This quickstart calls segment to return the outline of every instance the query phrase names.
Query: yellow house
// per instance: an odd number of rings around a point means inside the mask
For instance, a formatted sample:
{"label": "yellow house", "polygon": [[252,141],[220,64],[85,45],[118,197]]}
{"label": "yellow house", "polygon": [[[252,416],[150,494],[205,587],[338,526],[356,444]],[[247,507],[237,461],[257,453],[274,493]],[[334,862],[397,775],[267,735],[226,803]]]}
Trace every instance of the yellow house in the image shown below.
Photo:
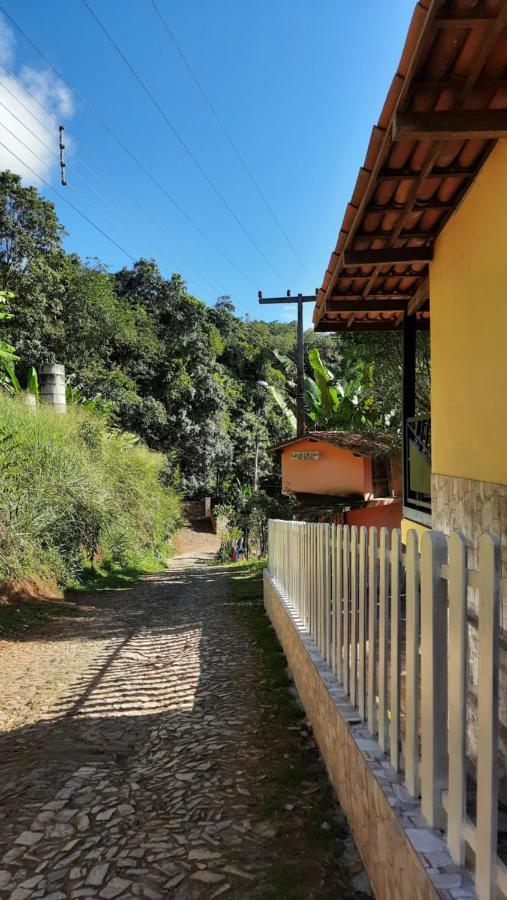
{"label": "yellow house", "polygon": [[[314,319],[315,330],[339,332],[400,330],[403,334],[404,489],[402,530],[434,528],[464,532],[471,548],[470,564],[475,565],[478,539],[485,530],[502,537],[503,575],[507,575],[507,281],[504,257],[507,251],[507,0],[486,3],[479,17],[475,0],[454,3],[426,0],[417,4],[397,72],[376,125],[317,298]],[[431,409],[416,408],[415,363],[418,336],[429,328],[431,352]]]}

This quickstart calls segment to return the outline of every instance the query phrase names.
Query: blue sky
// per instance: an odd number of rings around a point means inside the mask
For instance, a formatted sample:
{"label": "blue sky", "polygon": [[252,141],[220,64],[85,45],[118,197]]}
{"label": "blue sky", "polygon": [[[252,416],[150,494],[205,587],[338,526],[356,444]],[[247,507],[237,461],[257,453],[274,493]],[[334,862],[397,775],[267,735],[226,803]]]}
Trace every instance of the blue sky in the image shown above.
{"label": "blue sky", "polygon": [[[196,160],[252,238],[252,242],[211,187],[80,0],[3,0],[3,7],[61,73],[67,85],[63,85],[23,36],[3,18],[0,29],[0,124],[5,126],[0,166],[14,168],[52,199],[67,230],[66,247],[84,257],[97,257],[114,270],[132,261],[31,173],[25,164],[57,189],[133,257],[156,257],[165,276],[179,270],[195,294],[210,304],[223,293],[231,294],[239,312],[262,318],[292,319],[291,307],[258,307],[257,288],[267,296],[312,291],[319,286],[374,125],[397,65],[414,5],[413,0],[284,0],[157,0],[158,6],[195,73],[302,260],[303,266],[281,233],[220,128],[160,22],[150,0],[87,0],[132,64]],[[66,126],[68,188],[60,187],[57,153],[59,121]],[[164,194],[100,125],[89,106],[165,189]],[[210,241],[169,201],[167,193],[198,226]],[[89,108],[67,88],[76,89]],[[305,317],[311,319],[311,304],[306,304]]]}

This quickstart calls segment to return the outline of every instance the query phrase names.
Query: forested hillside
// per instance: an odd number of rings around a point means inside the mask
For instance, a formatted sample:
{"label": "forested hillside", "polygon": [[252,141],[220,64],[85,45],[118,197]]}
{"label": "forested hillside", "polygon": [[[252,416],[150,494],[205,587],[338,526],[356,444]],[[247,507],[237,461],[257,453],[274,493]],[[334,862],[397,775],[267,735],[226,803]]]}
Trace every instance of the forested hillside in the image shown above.
{"label": "forested hillside", "polygon": [[[165,454],[187,497],[206,492],[226,501],[232,485],[253,484],[257,465],[257,484],[272,483],[273,459],[268,447],[290,434],[290,427],[259,381],[283,385],[284,378],[273,349],[292,356],[295,339],[295,325],[239,319],[229,298],[221,297],[212,308],[188,293],[181,274],[164,280],[155,260],[142,260],[113,274],[98,260],[84,260],[65,252],[62,246],[63,229],[51,204],[33,189],[22,186],[17,175],[5,171],[0,177],[0,288],[14,292],[9,304],[13,319],[3,324],[3,334],[19,355],[18,372],[50,360],[64,363],[71,381],[83,396],[113,401],[115,421],[121,428],[138,434],[148,446]],[[318,346],[324,362],[345,373],[360,359],[369,361],[367,388],[383,417],[397,418],[400,356],[397,336],[386,335],[382,344],[356,336],[315,335],[307,333],[307,347]]]}

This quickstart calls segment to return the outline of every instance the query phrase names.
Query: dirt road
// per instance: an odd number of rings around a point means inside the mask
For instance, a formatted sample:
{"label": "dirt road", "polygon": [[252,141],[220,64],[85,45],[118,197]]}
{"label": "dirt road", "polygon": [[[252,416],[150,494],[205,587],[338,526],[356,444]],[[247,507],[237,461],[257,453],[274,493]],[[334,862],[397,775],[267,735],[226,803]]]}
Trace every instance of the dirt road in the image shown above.
{"label": "dirt road", "polygon": [[85,597],[82,617],[57,623],[16,643],[3,642],[0,665],[0,894],[13,900],[81,898],[209,898],[267,898],[356,897],[364,879],[345,821],[328,788],[309,731],[300,712],[288,718],[284,712],[292,702],[282,681],[274,702],[273,678],[282,679],[281,657],[262,614],[257,591],[236,580],[237,570],[204,564],[216,546],[213,536],[188,532],[178,536],[178,554],[166,572],[146,577],[130,589]]}

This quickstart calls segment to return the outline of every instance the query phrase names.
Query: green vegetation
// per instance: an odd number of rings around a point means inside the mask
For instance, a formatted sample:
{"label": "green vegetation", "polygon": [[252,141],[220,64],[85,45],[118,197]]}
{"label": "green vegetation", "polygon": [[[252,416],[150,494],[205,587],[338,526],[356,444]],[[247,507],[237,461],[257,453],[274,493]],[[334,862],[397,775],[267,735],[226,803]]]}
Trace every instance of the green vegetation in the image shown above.
{"label": "green vegetation", "polygon": [[230,569],[229,596],[236,606],[237,614],[254,639],[260,657],[259,706],[262,711],[262,727],[265,744],[270,748],[269,763],[266,767],[264,779],[259,784],[259,816],[262,827],[271,826],[273,830],[266,867],[264,900],[305,900],[310,896],[322,898],[358,898],[364,895],[350,887],[350,868],[354,863],[346,820],[334,796],[302,708],[294,695],[285,657],[264,609],[262,597],[262,560],[234,564]]}
{"label": "green vegetation", "polygon": [[20,400],[0,395],[0,581],[14,580],[37,573],[43,577],[56,579],[63,584],[72,584],[85,568],[93,566],[106,570],[114,566],[144,568],[148,560],[162,562],[167,551],[168,541],[179,519],[179,498],[174,488],[169,485],[165,457],[147,450],[136,437],[110,428],[100,416],[78,407],[70,407],[65,417],[47,407],[40,407],[35,414]]}
{"label": "green vegetation", "polygon": [[[0,172],[0,390],[18,398],[11,413],[3,402],[0,411],[3,477],[10,481],[0,489],[0,538],[10,548],[1,561],[0,577],[40,566],[68,582],[92,552],[109,564],[138,555],[148,541],[143,513],[137,530],[136,517],[129,512],[123,524],[118,510],[129,507],[126,495],[137,480],[129,465],[149,471],[151,458],[141,446],[126,453],[133,437],[120,439],[120,432],[137,435],[146,448],[161,454],[153,467],[190,499],[210,495],[228,519],[231,535],[238,532],[262,554],[265,550],[267,517],[291,517],[294,507],[280,495],[279,461],[270,448],[293,434],[291,417],[295,323],[269,323],[238,317],[230,297],[222,296],[210,307],[189,293],[180,274],[164,279],[155,260],[142,259],[114,274],[96,260],[84,260],[63,250],[63,230],[51,203],[9,171]],[[308,334],[306,370],[308,424],[313,428],[341,427],[359,429],[400,428],[401,343],[399,334]],[[59,423],[51,463],[49,449],[43,461],[47,478],[37,468],[42,445],[29,443],[27,428],[39,442],[34,422],[21,425],[21,401],[38,390],[33,371],[46,361],[64,363],[69,381],[68,400],[73,410],[67,426]],[[100,453],[83,434],[98,427],[85,413],[97,413],[106,418],[115,438],[100,437]],[[427,408],[427,345],[421,344],[419,384],[421,412]],[[50,413],[37,414],[42,444],[49,446]],[[106,444],[110,443],[110,456],[122,457],[121,476],[106,461]],[[166,536],[158,524],[151,540],[156,553]],[[20,442],[25,459],[16,451],[11,460],[6,441]],[[22,490],[35,491],[33,513]],[[141,511],[146,508],[134,489],[131,502]],[[64,468],[73,486],[56,493],[65,482]],[[285,404],[288,416],[280,414],[279,403]]]}

